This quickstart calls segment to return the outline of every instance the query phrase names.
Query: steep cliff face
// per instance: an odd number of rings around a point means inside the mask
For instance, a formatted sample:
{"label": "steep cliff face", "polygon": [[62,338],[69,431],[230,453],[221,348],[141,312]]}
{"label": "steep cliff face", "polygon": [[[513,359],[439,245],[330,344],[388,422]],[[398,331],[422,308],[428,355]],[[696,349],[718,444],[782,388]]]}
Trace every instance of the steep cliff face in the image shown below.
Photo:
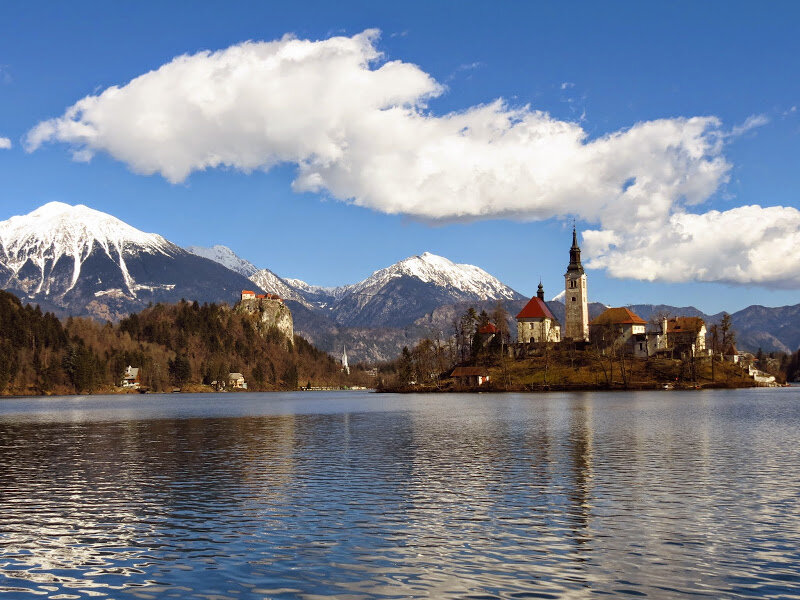
{"label": "steep cliff face", "polygon": [[265,336],[273,326],[284,336],[289,340],[293,340],[293,320],[291,311],[282,301],[264,298],[254,298],[252,299],[243,299],[235,306],[234,310],[238,312],[250,315],[255,319],[259,333]]}

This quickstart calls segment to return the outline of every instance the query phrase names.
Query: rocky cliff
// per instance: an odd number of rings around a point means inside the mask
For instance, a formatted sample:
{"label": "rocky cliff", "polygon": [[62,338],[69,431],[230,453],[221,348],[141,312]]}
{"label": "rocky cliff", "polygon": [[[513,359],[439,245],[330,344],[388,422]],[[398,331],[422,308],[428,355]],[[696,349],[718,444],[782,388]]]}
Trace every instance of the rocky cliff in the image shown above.
{"label": "rocky cliff", "polygon": [[289,340],[293,340],[294,332],[292,313],[283,301],[267,298],[251,298],[243,299],[234,307],[234,311],[252,316],[256,321],[258,332],[265,336],[273,327]]}

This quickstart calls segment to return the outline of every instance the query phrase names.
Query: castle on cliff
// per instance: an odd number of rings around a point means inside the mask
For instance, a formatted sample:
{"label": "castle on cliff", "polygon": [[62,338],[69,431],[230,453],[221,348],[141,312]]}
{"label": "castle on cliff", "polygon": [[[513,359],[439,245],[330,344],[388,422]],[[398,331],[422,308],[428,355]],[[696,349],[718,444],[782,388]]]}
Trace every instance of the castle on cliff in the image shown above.
{"label": "castle on cliff", "polygon": [[242,290],[240,300],[233,309],[238,312],[250,315],[255,319],[259,330],[264,335],[274,328],[291,341],[294,335],[292,314],[290,310],[279,296],[270,293],[266,294],[258,294],[250,290]]}

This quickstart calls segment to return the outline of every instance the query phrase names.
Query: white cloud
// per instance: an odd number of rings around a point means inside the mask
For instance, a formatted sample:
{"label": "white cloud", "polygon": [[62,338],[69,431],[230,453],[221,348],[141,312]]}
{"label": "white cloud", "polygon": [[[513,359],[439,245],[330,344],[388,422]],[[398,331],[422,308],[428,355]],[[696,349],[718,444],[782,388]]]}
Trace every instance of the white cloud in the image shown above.
{"label": "white cloud", "polygon": [[12,143],[10,139],[5,137],[0,137],[0,149],[9,149],[12,147]]}
{"label": "white cloud", "polygon": [[770,122],[769,118],[763,114],[749,116],[741,125],[737,125],[732,128],[730,135],[735,136],[741,135],[753,129],[764,126]]}
{"label": "white cloud", "polygon": [[[370,30],[354,36],[312,41],[287,37],[275,42],[244,42],[221,51],[182,56],[125,84],[81,99],[58,118],[37,124],[26,136],[26,150],[33,151],[46,141],[70,143],[75,160],[89,160],[95,152],[107,152],[141,174],[158,173],[176,184],[200,169],[227,167],[247,172],[289,162],[299,166],[294,190],[326,192],[339,199],[389,214],[403,214],[426,220],[462,220],[504,217],[530,220],[572,215],[600,225],[605,242],[618,241],[618,245],[597,254],[594,264],[622,273],[608,262],[609,256],[636,256],[636,245],[678,218],[720,219],[726,213],[688,214],[686,208],[703,202],[726,181],[730,167],[721,152],[730,135],[715,117],[671,118],[640,123],[592,140],[579,123],[562,121],[527,106],[513,108],[501,99],[446,115],[433,115],[425,104],[446,89],[416,65],[397,61],[384,62],[376,47],[377,31]],[[736,129],[736,135],[762,124],[762,116],[753,116]]]}
{"label": "white cloud", "polygon": [[754,205],[740,207],[722,212],[710,211],[703,214],[676,212],[660,228],[633,227],[616,231],[584,231],[584,250],[592,257],[587,266],[606,269],[613,277],[668,281],[699,281],[750,284],[789,289],[800,287],[800,211],[791,207],[764,207]]}
{"label": "white cloud", "polygon": [[572,82],[562,82],[560,86],[560,90],[565,90],[569,88],[574,88],[575,84]]}

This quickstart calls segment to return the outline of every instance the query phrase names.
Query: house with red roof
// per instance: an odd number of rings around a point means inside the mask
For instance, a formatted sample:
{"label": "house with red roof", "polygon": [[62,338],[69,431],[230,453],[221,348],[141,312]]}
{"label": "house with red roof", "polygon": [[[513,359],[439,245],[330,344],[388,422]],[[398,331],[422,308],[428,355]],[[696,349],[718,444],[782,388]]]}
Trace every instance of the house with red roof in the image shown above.
{"label": "house with red roof", "polygon": [[561,342],[561,327],[549,309],[544,299],[544,292],[541,282],[538,287],[537,296],[533,297],[523,308],[516,317],[517,325],[517,343],[527,344],[533,342]]}
{"label": "house with red roof", "polygon": [[633,346],[638,343],[642,344],[641,350],[646,357],[647,353],[646,341],[639,338],[645,335],[647,325],[646,321],[627,308],[623,307],[616,307],[607,309],[589,323],[590,331],[590,342],[602,345],[629,345],[632,352],[639,354],[639,348]]}

